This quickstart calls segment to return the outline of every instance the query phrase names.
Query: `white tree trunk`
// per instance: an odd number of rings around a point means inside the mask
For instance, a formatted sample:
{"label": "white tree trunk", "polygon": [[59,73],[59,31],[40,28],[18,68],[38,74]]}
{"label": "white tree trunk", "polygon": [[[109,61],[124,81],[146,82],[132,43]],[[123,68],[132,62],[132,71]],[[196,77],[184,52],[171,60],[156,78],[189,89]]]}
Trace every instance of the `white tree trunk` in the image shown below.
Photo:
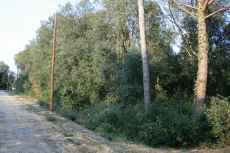
{"label": "white tree trunk", "polygon": [[138,0],[139,19],[140,39],[140,43],[142,56],[143,70],[143,80],[144,94],[144,98],[145,108],[147,111],[148,107],[148,106],[151,100],[150,95],[150,78],[149,67],[148,54],[146,46],[145,28],[144,8],[144,1],[142,0]]}

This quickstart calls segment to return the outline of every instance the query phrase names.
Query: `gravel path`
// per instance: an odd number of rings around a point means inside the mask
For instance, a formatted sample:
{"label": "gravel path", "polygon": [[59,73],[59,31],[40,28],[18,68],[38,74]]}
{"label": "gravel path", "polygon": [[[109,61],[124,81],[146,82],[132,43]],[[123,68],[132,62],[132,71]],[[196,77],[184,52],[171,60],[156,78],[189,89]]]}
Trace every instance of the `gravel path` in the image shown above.
{"label": "gravel path", "polygon": [[63,149],[63,139],[62,135],[56,135],[54,136],[49,134],[46,126],[43,121],[38,115],[31,113],[27,111],[17,102],[15,98],[10,96],[4,91],[0,91],[0,153],[59,153],[63,152],[62,147]]}
{"label": "gravel path", "polygon": [[51,113],[43,109],[31,100],[20,97],[14,96],[9,96],[5,91],[0,91],[0,153],[230,153],[230,148],[225,148],[217,150],[203,149],[181,150],[172,149],[168,148],[152,148],[141,145],[132,144],[128,144],[123,142],[110,142],[102,137],[87,129],[54,113]]}

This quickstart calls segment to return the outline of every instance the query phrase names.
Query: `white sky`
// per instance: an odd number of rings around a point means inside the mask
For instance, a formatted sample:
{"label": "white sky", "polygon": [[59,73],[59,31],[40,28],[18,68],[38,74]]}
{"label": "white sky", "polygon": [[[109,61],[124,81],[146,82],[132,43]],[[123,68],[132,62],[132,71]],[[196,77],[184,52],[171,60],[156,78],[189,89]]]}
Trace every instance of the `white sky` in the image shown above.
{"label": "white sky", "polygon": [[45,20],[50,16],[57,10],[59,5],[64,4],[70,1],[76,1],[74,0],[1,0],[0,11],[0,61],[3,61],[10,66],[10,69],[14,71],[16,70],[14,63],[14,58],[15,54],[24,49],[25,45],[29,43],[29,41],[35,37],[36,31],[40,26],[40,21]]}

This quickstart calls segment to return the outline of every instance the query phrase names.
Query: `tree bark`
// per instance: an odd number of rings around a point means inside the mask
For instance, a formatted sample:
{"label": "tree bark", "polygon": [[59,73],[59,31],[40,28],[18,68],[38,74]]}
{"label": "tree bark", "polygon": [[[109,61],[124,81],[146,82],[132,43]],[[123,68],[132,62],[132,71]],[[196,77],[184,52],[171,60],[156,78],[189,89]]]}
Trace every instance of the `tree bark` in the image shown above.
{"label": "tree bark", "polygon": [[197,8],[197,19],[198,37],[198,67],[195,93],[196,97],[196,104],[195,106],[196,112],[200,113],[203,109],[206,97],[206,91],[208,72],[208,48],[209,50],[208,39],[207,28],[205,16],[206,16],[206,12],[203,8],[204,0],[198,0],[197,2],[198,7]]}
{"label": "tree bark", "polygon": [[144,96],[145,110],[147,111],[149,104],[151,100],[150,93],[150,80],[149,67],[149,63],[148,54],[146,46],[145,26],[144,11],[144,1],[142,0],[138,0],[138,5],[139,17],[139,21],[140,39],[140,43],[142,56],[143,76],[143,80]]}

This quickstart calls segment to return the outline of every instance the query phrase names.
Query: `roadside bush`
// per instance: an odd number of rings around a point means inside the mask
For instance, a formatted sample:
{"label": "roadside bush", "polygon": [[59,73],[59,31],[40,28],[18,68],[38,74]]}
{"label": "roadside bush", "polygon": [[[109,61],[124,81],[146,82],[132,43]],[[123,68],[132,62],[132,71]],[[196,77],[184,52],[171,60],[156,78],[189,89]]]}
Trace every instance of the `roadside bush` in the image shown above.
{"label": "roadside bush", "polygon": [[100,133],[108,138],[116,138],[121,136],[125,139],[142,143],[152,146],[164,145],[173,146],[188,146],[197,145],[202,142],[203,142],[208,134],[209,128],[204,116],[195,118],[193,114],[193,108],[192,104],[188,103],[155,103],[150,106],[148,113],[145,113],[143,104],[132,105],[124,107],[118,104],[105,108],[102,110],[94,110],[94,114],[88,115],[89,118],[87,124],[86,122],[87,127]]}
{"label": "roadside bush", "polygon": [[155,102],[151,104],[147,113],[145,112],[143,103],[134,105],[121,103],[119,104],[113,104],[99,103],[89,106],[84,109],[78,111],[68,107],[62,107],[61,113],[72,120],[86,126],[86,127],[99,133],[103,136],[111,140],[114,139],[123,139],[146,144],[150,146],[159,146],[188,147],[196,146],[200,144],[210,143],[226,144],[230,144],[230,101],[226,98],[215,97],[210,99],[210,103],[202,114],[199,116],[194,115],[193,104],[189,102],[182,102],[174,100]]}
{"label": "roadside bush", "polygon": [[[198,145],[205,138],[201,137],[204,136],[206,126],[205,124],[201,125],[201,117],[194,117],[193,112],[192,105],[187,103],[171,104],[161,104],[155,103],[151,108],[147,115],[146,115],[144,120],[139,131],[138,137],[139,141],[143,141],[146,144],[153,146],[163,145],[176,146],[187,146]],[[201,136],[201,132],[203,133]]]}
{"label": "roadside bush", "polygon": [[210,105],[207,109],[205,113],[206,113],[208,120],[209,123],[212,128],[211,129],[211,133],[214,140],[218,142],[216,143],[228,144],[229,146],[230,142],[230,103],[229,99],[221,97],[213,97],[212,99],[211,97]]}
{"label": "roadside bush", "polygon": [[[87,124],[89,128],[97,131],[101,131],[103,128],[106,133],[110,134],[118,132],[118,130],[122,127],[124,127],[120,124],[122,124],[122,115],[121,110],[119,106],[120,105],[114,105],[106,108],[105,105],[103,110],[97,109],[95,109],[93,110],[95,114],[88,114],[89,118],[90,117]],[[99,107],[103,108],[102,106]]]}
{"label": "roadside bush", "polygon": [[16,88],[15,92],[16,94],[20,94],[24,93],[22,94],[29,94],[27,95],[31,94],[29,93],[31,89],[31,83],[27,80],[29,80],[28,77],[28,75],[26,74],[21,74],[20,77],[19,76],[15,83]]}

